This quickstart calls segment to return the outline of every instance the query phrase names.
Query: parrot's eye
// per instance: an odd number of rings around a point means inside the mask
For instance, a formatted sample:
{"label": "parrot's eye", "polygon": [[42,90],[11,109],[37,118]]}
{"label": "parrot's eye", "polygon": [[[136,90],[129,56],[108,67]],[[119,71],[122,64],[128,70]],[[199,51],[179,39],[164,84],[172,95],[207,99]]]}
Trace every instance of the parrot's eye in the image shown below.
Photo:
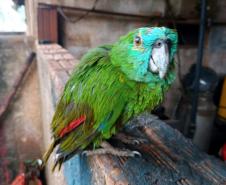
{"label": "parrot's eye", "polygon": [[140,46],[142,42],[142,40],[140,36],[136,36],[134,39],[134,42],[136,46]]}
{"label": "parrot's eye", "polygon": [[155,45],[156,48],[160,48],[162,45],[163,44],[161,40],[160,40],[156,42]]}

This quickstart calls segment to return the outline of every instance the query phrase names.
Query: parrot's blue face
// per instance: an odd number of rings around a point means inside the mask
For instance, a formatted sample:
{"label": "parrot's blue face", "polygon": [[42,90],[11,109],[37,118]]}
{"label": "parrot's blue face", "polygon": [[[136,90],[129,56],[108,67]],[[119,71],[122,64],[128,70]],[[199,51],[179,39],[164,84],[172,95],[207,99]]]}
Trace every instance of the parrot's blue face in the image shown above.
{"label": "parrot's blue face", "polygon": [[[153,81],[153,78],[160,80],[164,79],[167,75],[170,65],[173,64],[173,60],[177,49],[177,34],[174,30],[163,27],[153,27],[149,28],[140,28],[129,33],[125,36],[121,37],[116,47],[118,55],[116,56],[112,56],[113,60],[113,64],[120,65],[121,69],[130,79],[142,82],[148,82]],[[119,64],[119,61],[121,57],[121,61]]]}

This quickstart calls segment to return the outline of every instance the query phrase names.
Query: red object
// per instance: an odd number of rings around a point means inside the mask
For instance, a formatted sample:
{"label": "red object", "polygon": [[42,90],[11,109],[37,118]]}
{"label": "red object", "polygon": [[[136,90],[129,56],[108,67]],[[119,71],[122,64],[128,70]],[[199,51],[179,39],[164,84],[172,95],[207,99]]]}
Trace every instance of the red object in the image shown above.
{"label": "red object", "polygon": [[19,175],[15,178],[15,180],[10,184],[13,185],[25,185],[25,174],[23,173]]}
{"label": "red object", "polygon": [[62,137],[66,135],[66,134],[70,132],[81,124],[86,120],[86,115],[83,115],[77,119],[73,120],[69,125],[61,130],[59,135],[61,136],[59,137]]}
{"label": "red object", "polygon": [[[26,183],[25,174],[23,173],[19,175],[15,178],[15,180],[10,184],[13,185],[25,185],[29,183]],[[37,185],[42,185],[42,182],[37,178],[33,178],[35,179],[31,181],[35,182],[32,184]]]}
{"label": "red object", "polygon": [[226,161],[226,142],[221,149],[220,154],[223,160]]}

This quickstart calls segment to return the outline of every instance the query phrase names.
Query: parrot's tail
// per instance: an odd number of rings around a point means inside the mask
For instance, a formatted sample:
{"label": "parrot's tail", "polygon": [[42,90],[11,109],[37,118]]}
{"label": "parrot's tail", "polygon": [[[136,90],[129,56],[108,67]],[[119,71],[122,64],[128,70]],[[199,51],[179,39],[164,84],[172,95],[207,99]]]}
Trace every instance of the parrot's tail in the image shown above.
{"label": "parrot's tail", "polygon": [[49,147],[48,149],[43,156],[42,162],[43,161],[42,167],[44,167],[46,164],[50,156],[54,149],[57,144],[56,140],[55,142],[54,140]]}

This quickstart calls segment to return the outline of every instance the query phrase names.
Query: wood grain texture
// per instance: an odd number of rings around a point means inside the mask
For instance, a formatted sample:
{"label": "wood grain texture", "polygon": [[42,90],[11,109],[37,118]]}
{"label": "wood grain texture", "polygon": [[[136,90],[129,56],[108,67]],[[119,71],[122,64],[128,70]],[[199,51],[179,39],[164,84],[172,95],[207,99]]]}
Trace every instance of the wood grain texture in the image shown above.
{"label": "wood grain texture", "polygon": [[[145,113],[140,116],[131,120],[124,132],[129,136],[148,140],[138,145],[121,145],[119,140],[112,141],[112,144],[118,145],[138,151],[143,154],[141,158],[120,158],[112,156],[96,156],[90,159],[91,168],[94,175],[92,176],[97,178],[92,180],[96,182],[95,184],[103,184],[103,182],[98,183],[98,179],[99,175],[105,177],[105,184],[121,184],[140,185],[138,184],[147,185],[175,185],[173,184],[182,185],[199,185],[203,184],[208,185],[219,185],[226,184],[226,166],[223,162],[200,151],[191,141],[187,139],[180,133],[152,115],[148,113]],[[119,178],[126,177],[121,181],[116,181],[113,183],[107,179],[121,179]],[[117,173],[113,172],[117,169]],[[106,178],[106,171],[108,172]],[[117,174],[117,178],[114,175]]]}
{"label": "wood grain texture", "polygon": [[58,26],[57,17],[57,13],[56,9],[52,8],[48,7],[50,8],[39,6],[38,11],[38,38],[40,42],[43,42],[58,43]]}

